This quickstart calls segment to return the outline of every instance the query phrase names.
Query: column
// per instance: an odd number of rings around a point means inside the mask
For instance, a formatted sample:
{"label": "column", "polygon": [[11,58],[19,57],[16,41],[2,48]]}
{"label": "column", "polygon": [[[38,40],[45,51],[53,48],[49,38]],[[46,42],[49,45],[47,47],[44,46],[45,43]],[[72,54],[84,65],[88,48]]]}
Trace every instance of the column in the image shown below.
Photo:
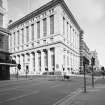
{"label": "column", "polygon": [[39,68],[38,65],[38,53],[39,52],[35,51],[35,71],[37,75],[38,73]]}
{"label": "column", "polygon": [[[63,63],[63,52],[64,52],[63,48],[59,45],[58,47],[57,45],[55,49],[54,47],[55,53],[55,69],[56,71],[60,71],[63,72],[63,70],[62,66],[64,66]],[[65,62],[64,61],[64,63],[65,63]]]}
{"label": "column", "polygon": [[30,74],[32,75],[34,72],[34,53],[32,51],[30,54]]}
{"label": "column", "polygon": [[67,49],[65,52],[65,70],[67,73]]}
{"label": "column", "polygon": [[20,62],[20,55],[17,55],[16,59],[17,57],[16,62],[18,65]]}
{"label": "column", "polygon": [[41,54],[41,72],[43,73],[45,71],[44,62],[44,51],[42,49]]}
{"label": "column", "polygon": [[24,54],[21,55],[22,59],[21,57],[22,60],[21,65],[22,74],[26,74],[24,73],[25,67],[25,58]]}
{"label": "column", "polygon": [[73,72],[73,55],[71,51],[71,72]]}
{"label": "column", "polygon": [[48,49],[48,71],[51,71],[51,51],[52,50]]}
{"label": "column", "polygon": [[23,58],[24,60],[24,55],[22,53],[20,56],[20,63],[21,67],[20,74],[23,75],[24,73],[24,69],[23,66],[24,68],[24,64],[23,60],[24,62]]}
{"label": "column", "polygon": [[28,66],[28,68],[27,75],[29,72],[29,54],[27,52],[25,55],[25,75],[26,73],[26,66]]}

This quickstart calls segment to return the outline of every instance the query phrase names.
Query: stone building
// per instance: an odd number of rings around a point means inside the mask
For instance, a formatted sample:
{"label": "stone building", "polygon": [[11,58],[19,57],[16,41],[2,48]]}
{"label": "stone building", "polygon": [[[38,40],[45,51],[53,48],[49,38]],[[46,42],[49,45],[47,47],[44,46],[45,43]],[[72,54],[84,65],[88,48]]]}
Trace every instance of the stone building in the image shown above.
{"label": "stone building", "polygon": [[[62,0],[53,0],[34,11],[20,19],[9,25],[9,27],[8,27],[11,32],[11,36],[9,38],[9,51],[12,53],[11,56],[15,61],[16,59],[17,64],[21,64],[21,69],[19,72],[20,75],[24,75],[28,72],[28,75],[40,75],[47,71],[50,72],[55,72],[60,71],[61,73],[65,72],[69,74],[73,73],[71,72],[77,73],[79,72],[80,62],[80,37],[81,29],[71,12],[64,1]],[[15,72],[14,68],[11,68],[11,73]]]}
{"label": "stone building", "polygon": [[8,39],[10,34],[8,30],[5,28],[2,27],[6,27],[6,23],[4,22],[6,18],[5,15],[6,17],[6,9],[5,8],[6,4],[4,6],[4,1],[6,3],[6,0],[0,0],[0,80],[9,79],[10,79],[10,73],[9,68],[10,64],[9,66],[10,61],[10,57],[9,56],[10,54],[9,53],[8,46],[9,48],[8,43]]}
{"label": "stone building", "polygon": [[7,28],[8,18],[7,13],[8,9],[8,5],[7,0],[0,0],[0,27]]}
{"label": "stone building", "polygon": [[95,63],[94,67],[96,71],[99,71],[100,67],[98,56],[98,54],[96,50],[94,51],[90,51],[90,55],[92,59],[93,56],[95,59]]}
{"label": "stone building", "polygon": [[80,59],[80,73],[83,73],[84,71],[83,63],[85,59],[86,65],[85,63],[86,68],[85,66],[86,72],[90,72],[90,68],[89,68],[91,61],[90,50],[85,41],[82,39],[80,43],[81,43],[80,46],[81,46],[80,50],[81,48]]}

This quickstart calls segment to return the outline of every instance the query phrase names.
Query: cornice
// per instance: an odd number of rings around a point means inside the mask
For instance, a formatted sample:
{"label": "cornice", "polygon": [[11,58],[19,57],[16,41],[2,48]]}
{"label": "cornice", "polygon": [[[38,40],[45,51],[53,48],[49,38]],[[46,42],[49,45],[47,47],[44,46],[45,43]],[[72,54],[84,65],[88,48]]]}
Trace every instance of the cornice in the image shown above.
{"label": "cornice", "polygon": [[82,30],[77,22],[74,17],[70,10],[67,6],[65,2],[63,1],[65,0],[53,0],[51,1],[46,4],[42,6],[36,10],[28,14],[22,18],[16,21],[8,26],[8,29],[11,29],[20,24],[23,23],[28,20],[35,16],[36,16],[49,9],[59,4],[61,4],[61,5],[64,9],[66,12],[70,17],[77,28],[81,33]]}
{"label": "cornice", "polygon": [[16,26],[22,23],[23,23],[28,20],[35,16],[36,16],[49,9],[55,6],[60,2],[63,0],[53,0],[51,1],[46,4],[42,6],[36,10],[28,14],[22,18],[16,21],[8,26],[8,29],[11,29]]}
{"label": "cornice", "polygon": [[6,35],[10,35],[10,34],[9,30],[4,28],[0,27],[0,34]]}

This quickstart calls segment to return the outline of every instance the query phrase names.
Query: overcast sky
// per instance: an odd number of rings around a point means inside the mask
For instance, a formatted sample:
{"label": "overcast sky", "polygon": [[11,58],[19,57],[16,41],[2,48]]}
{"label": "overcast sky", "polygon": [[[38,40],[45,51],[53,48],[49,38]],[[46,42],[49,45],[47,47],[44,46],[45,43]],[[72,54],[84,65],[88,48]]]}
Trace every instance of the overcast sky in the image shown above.
{"label": "overcast sky", "polygon": [[[81,27],[84,31],[85,35],[84,34],[84,38],[87,44],[91,51],[92,50],[96,50],[98,52],[98,56],[99,58],[100,64],[105,66],[105,60],[104,62],[105,56],[105,0],[65,0],[66,3],[70,9],[76,19]],[[8,0],[8,11],[9,19],[16,20],[22,17],[31,11],[32,11],[38,8],[44,4],[52,0],[30,0],[30,7],[29,5],[29,0]],[[30,8],[30,11],[29,9]]]}

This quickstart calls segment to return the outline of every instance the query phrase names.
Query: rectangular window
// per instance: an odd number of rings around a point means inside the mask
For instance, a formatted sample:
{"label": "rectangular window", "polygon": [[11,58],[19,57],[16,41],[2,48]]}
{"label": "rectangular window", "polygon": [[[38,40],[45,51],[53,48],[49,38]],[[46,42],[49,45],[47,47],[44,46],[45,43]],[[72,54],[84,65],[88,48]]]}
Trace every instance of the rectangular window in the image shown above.
{"label": "rectangular window", "polygon": [[24,44],[24,29],[22,28],[21,32],[22,30],[22,44]]}
{"label": "rectangular window", "polygon": [[67,40],[68,38],[68,27],[69,25],[67,21],[67,23]]}
{"label": "rectangular window", "polygon": [[[3,48],[3,37],[4,36],[0,35],[0,48]],[[10,43],[11,43],[11,42],[10,41]]]}
{"label": "rectangular window", "polygon": [[3,16],[4,15],[0,14],[0,27],[4,26],[3,25]]}
{"label": "rectangular window", "polygon": [[40,37],[40,22],[41,21],[37,22],[37,39],[41,38]]}
{"label": "rectangular window", "polygon": [[14,31],[13,35],[14,39],[14,48],[16,44],[16,36]]}
{"label": "rectangular window", "polygon": [[47,19],[45,19],[47,18],[43,19],[43,36],[46,36],[47,34]]}
{"label": "rectangular window", "polygon": [[65,18],[63,16],[63,35],[65,35]]}
{"label": "rectangular window", "polygon": [[17,43],[19,46],[20,42],[19,44],[20,38],[19,34],[20,35],[19,29],[17,32],[18,38],[17,42],[18,41]]}
{"label": "rectangular window", "polygon": [[26,30],[26,42],[30,41],[29,40],[29,27],[27,25]]}
{"label": "rectangular window", "polygon": [[54,15],[51,15],[50,18],[50,34],[54,34]]}
{"label": "rectangular window", "polygon": [[70,26],[70,44],[71,42],[71,24]]}
{"label": "rectangular window", "polygon": [[34,24],[31,25],[32,37],[31,36],[32,40],[31,38],[32,42],[34,39]]}

